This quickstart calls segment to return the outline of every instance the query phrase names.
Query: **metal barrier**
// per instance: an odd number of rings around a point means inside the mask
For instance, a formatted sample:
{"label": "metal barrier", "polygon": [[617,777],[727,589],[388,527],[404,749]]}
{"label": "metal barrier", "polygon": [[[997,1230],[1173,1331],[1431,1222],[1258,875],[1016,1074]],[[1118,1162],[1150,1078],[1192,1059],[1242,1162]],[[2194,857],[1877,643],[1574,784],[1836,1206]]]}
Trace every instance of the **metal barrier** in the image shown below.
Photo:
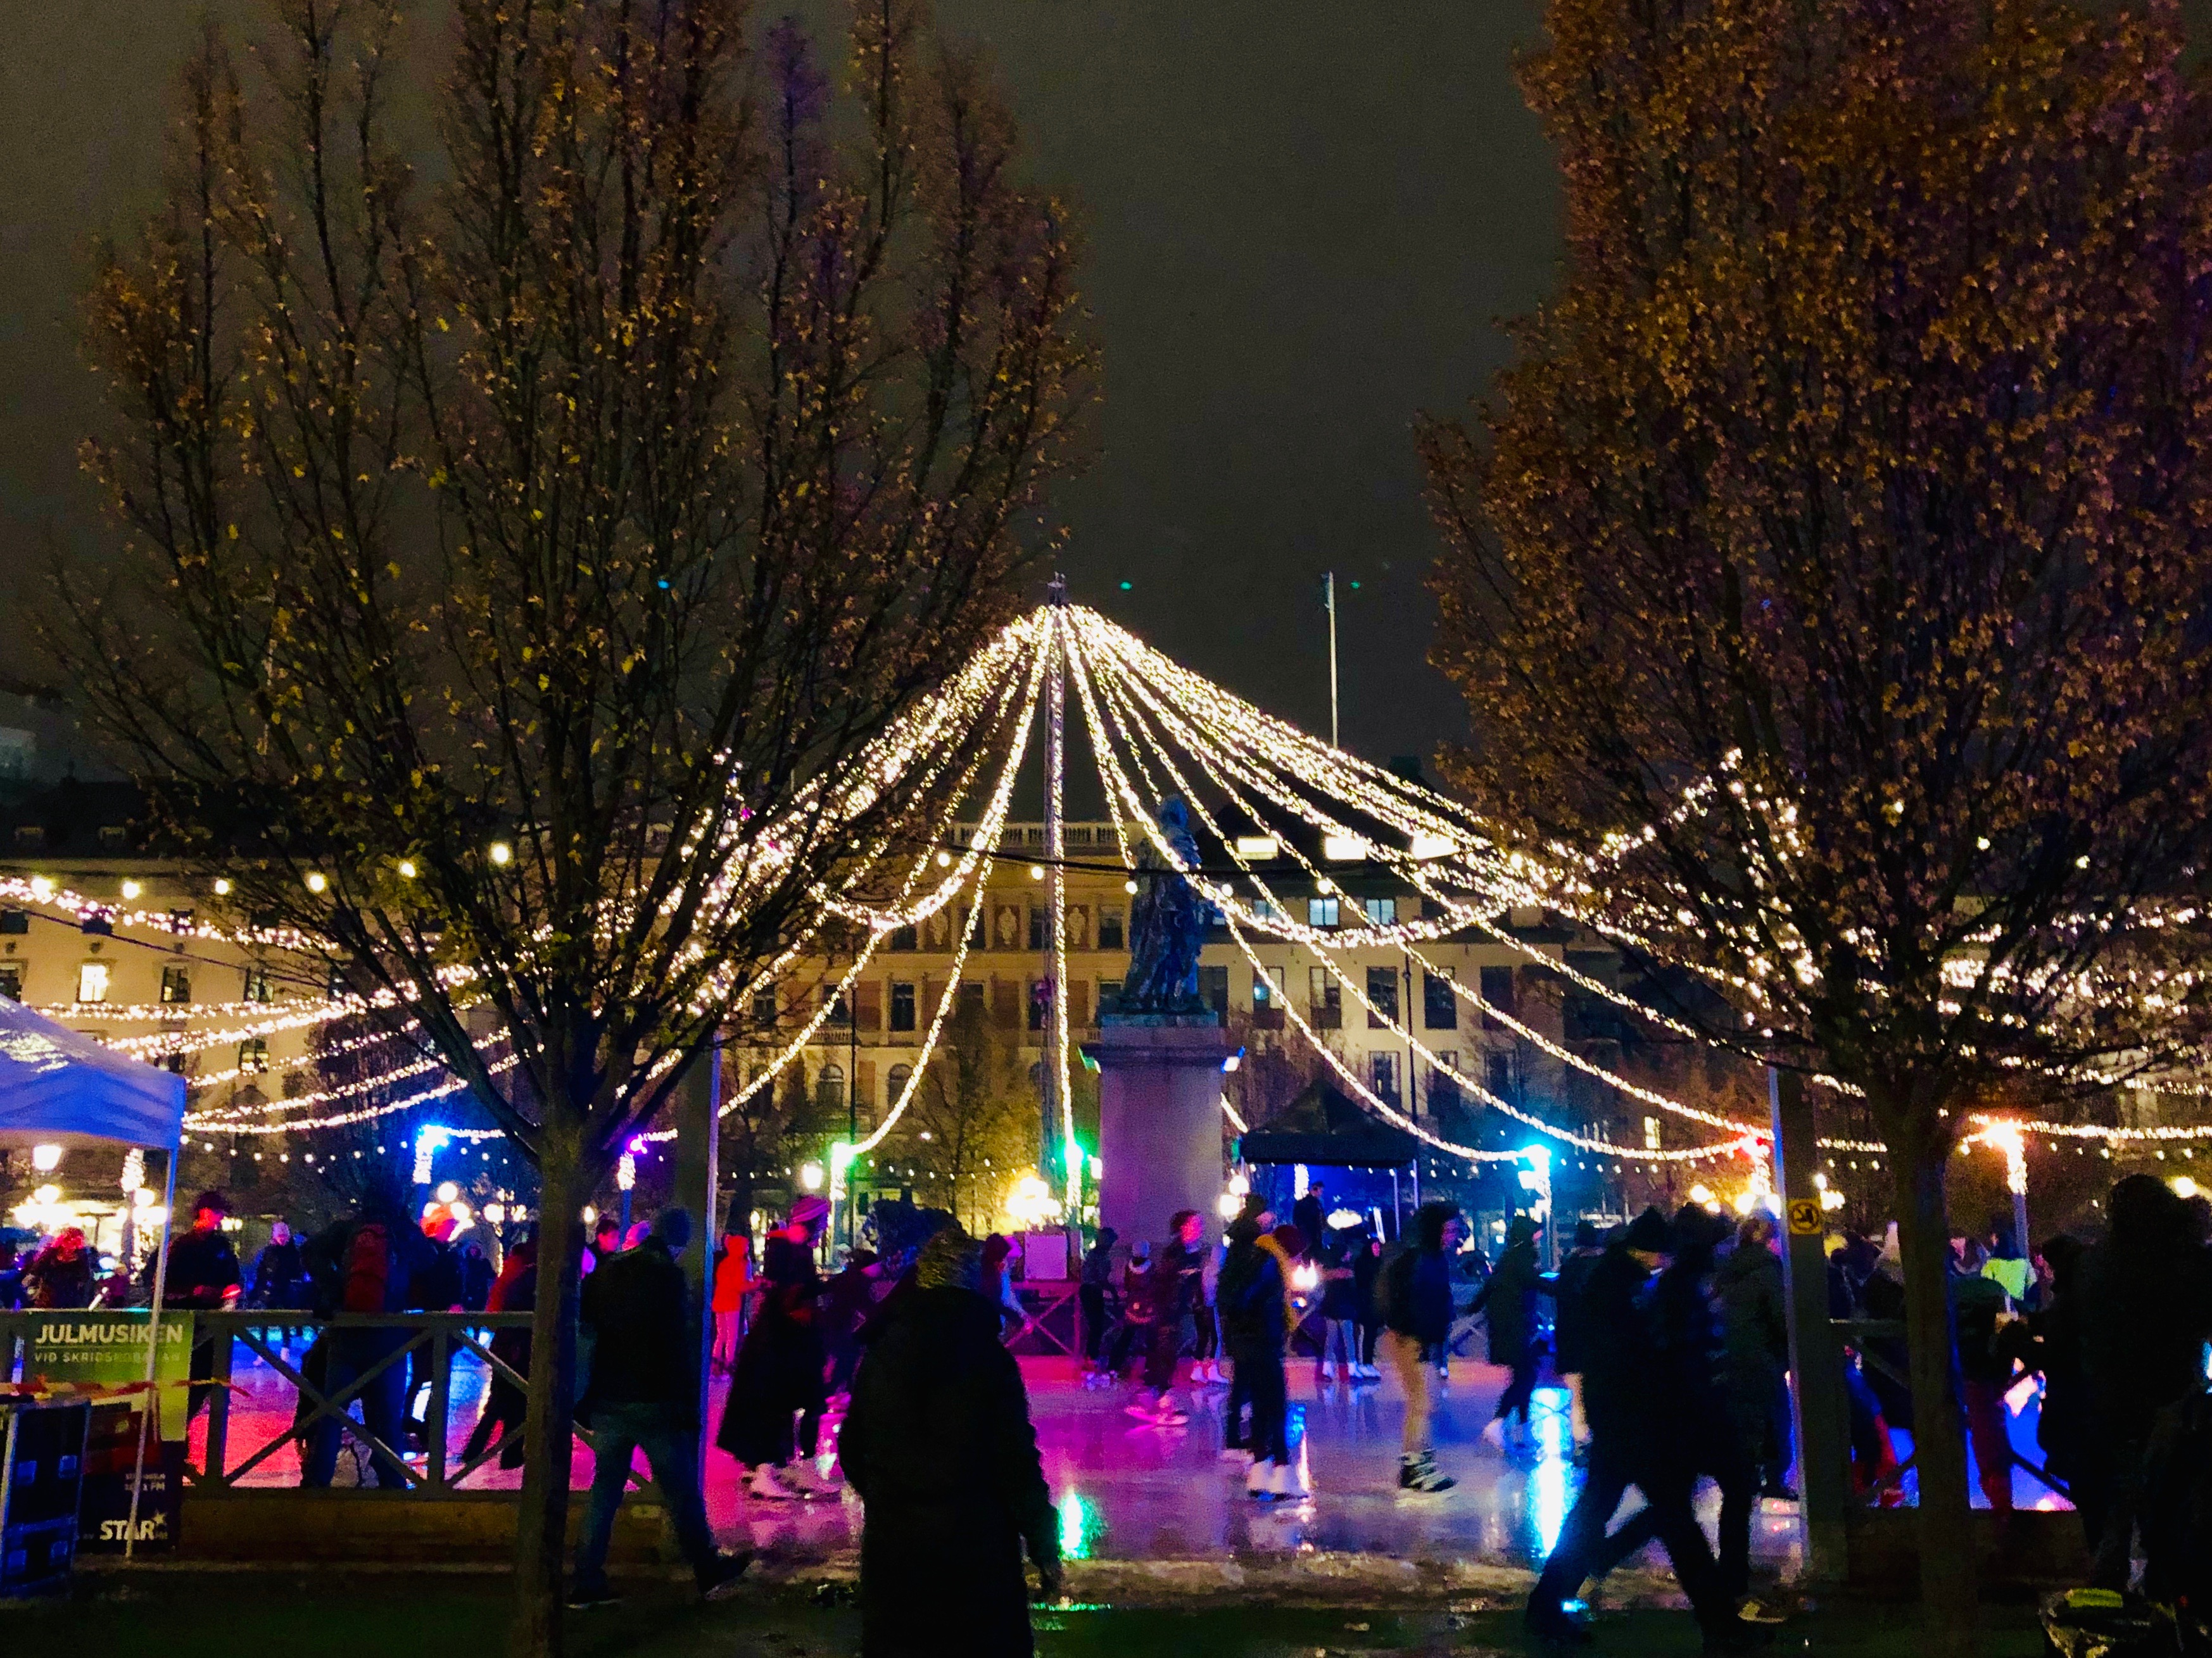
{"label": "metal barrier", "polygon": [[[497,1457],[507,1442],[505,1434],[470,1457],[454,1455],[453,1379],[456,1361],[481,1367],[486,1409],[494,1380],[524,1388],[527,1379],[490,1350],[495,1332],[530,1328],[531,1314],[429,1313],[344,1315],[325,1319],[276,1310],[195,1311],[191,1415],[197,1455],[186,1457],[187,1490],[224,1491],[272,1484],[270,1462],[289,1449],[297,1450],[303,1467],[314,1429],[328,1423],[352,1448],[361,1485],[378,1465],[395,1473],[405,1493],[427,1499],[483,1493],[481,1485],[463,1491],[462,1484]],[[392,1445],[354,1413],[366,1390],[396,1367],[428,1380],[420,1448],[406,1442],[416,1385],[405,1388],[397,1430],[403,1442]],[[311,1379],[309,1357],[318,1342],[350,1332],[389,1332],[390,1348],[335,1387]],[[18,1379],[29,1362],[31,1332],[41,1312],[0,1313],[0,1378]],[[289,1389],[289,1400],[259,1401],[262,1410],[238,1412],[241,1349],[246,1369],[258,1367]],[[248,1443],[234,1445],[234,1428],[249,1423]],[[580,1427],[575,1436],[588,1449],[592,1436]]]}

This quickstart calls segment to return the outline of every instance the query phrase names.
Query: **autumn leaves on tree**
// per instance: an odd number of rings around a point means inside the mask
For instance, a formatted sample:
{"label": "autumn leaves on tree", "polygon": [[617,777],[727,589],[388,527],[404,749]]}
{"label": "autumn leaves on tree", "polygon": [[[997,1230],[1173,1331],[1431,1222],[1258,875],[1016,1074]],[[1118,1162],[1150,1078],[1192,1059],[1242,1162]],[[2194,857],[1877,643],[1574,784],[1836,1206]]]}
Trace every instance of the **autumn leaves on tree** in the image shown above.
{"label": "autumn leaves on tree", "polygon": [[1860,1090],[1890,1154],[1905,1243],[1919,1442],[1923,1585],[1952,1646],[1972,1643],[1965,1461],[1949,1399],[1942,1170],[1969,1113],[2002,1090],[2073,1088],[2194,1046],[2201,997],[2167,972],[2203,943],[2195,899],[2207,805],[2207,467],[2205,106],[2182,71],[2178,8],[2080,9],[2040,1],[1555,0],[1523,80],[1565,167],[1569,257],[1558,299],[1518,327],[1519,351],[1474,426],[1431,423],[1422,441],[1448,549],[1433,581],[1443,610],[1436,659],[1465,690],[1474,724],[1455,776],[1530,841],[1571,846],[1594,861],[1588,900],[1621,935],[1711,987],[1683,1005],[1719,1041]]}

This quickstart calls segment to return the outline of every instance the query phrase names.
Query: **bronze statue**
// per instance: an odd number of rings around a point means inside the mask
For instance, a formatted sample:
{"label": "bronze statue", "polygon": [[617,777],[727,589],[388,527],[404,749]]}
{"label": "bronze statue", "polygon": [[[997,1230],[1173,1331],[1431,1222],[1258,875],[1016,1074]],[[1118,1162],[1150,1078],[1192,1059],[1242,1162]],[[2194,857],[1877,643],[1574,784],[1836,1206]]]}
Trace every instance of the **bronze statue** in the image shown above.
{"label": "bronze statue", "polygon": [[[1206,1011],[1198,991],[1198,963],[1208,918],[1208,907],[1183,876],[1172,868],[1148,837],[1138,851],[1134,872],[1139,890],[1132,906],[1129,968],[1115,1011],[1125,1015],[1200,1013]],[[1195,867],[1199,860],[1196,844],[1188,828],[1188,807],[1179,797],[1164,800],[1155,819],[1163,835],[1184,865]]]}

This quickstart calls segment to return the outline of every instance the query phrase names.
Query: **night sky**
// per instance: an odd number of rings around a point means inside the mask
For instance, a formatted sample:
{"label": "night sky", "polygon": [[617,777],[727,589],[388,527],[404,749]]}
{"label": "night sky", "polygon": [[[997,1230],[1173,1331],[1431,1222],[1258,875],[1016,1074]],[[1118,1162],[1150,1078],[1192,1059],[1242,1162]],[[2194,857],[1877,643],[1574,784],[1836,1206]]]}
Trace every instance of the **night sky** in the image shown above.
{"label": "night sky", "polygon": [[[1284,715],[1325,733],[1328,715],[1320,573],[1340,572],[1345,742],[1370,756],[1430,752],[1463,726],[1457,700],[1425,661],[1433,612],[1420,582],[1434,550],[1409,433],[1418,410],[1456,411],[1481,392],[1506,348],[1497,324],[1541,301],[1559,258],[1557,173],[1510,78],[1514,53],[1537,39],[1540,0],[1393,0],[1360,6],[1285,0],[939,0],[946,29],[988,46],[1028,137],[1036,178],[1074,199],[1090,244],[1085,287],[1105,360],[1103,448],[1090,475],[1061,494],[1073,590],[1187,663]],[[0,479],[6,571],[23,598],[48,545],[104,535],[73,451],[94,412],[95,386],[74,344],[74,316],[94,235],[128,234],[156,198],[173,76],[204,9],[191,0],[8,0],[0,105]],[[422,5],[417,46],[434,56],[441,7]],[[225,21],[259,15],[247,0],[213,7]]]}

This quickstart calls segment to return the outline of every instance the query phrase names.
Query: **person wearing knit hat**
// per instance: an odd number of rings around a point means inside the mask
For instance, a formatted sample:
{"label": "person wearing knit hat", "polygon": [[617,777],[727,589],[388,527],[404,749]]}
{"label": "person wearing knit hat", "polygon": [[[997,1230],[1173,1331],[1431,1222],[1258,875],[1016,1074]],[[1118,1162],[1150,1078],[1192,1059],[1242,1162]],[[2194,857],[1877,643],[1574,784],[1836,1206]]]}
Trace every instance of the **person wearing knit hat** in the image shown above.
{"label": "person wearing knit hat", "polygon": [[775,1502],[836,1496],[842,1487],[820,1475],[814,1464],[826,1399],[824,1379],[826,1351],[817,1316],[822,1285],[813,1254],[830,1207],[821,1197],[808,1193],[793,1201],[786,1225],[769,1234],[763,1253],[760,1308],[739,1351],[715,1443],[745,1467],[747,1491],[756,1501]]}
{"label": "person wearing knit hat", "polygon": [[840,1439],[848,1481],[866,1507],[860,1561],[861,1653],[871,1658],[957,1653],[963,1658],[1027,1658],[1034,1651],[1023,1556],[1036,1565],[1042,1595],[1057,1595],[1060,1582],[1058,1516],[1044,1479],[1020,1370],[1000,1340],[998,1315],[985,1291],[981,1246],[956,1224],[938,1232],[919,1251],[910,1291],[899,1298],[862,1358]]}

